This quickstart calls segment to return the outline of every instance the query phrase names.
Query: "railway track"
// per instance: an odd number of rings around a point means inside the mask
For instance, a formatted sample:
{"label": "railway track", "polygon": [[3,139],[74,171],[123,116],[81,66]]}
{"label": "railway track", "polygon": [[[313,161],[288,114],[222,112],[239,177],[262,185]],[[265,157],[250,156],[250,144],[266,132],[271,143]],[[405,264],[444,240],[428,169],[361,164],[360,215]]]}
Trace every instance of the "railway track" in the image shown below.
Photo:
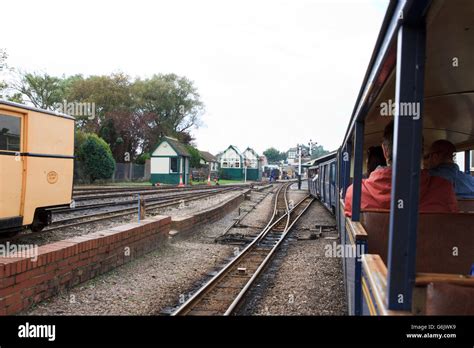
{"label": "railway track", "polygon": [[[83,210],[99,209],[100,208],[125,206],[136,205],[139,193],[129,192],[131,193],[123,194],[120,196],[128,199],[122,200],[114,200],[104,201],[97,203],[76,205],[74,208],[66,207],[68,208],[51,208],[47,210],[54,214],[63,213],[72,213]],[[146,195],[140,194],[140,197],[147,203],[163,201],[171,199],[186,198],[196,196],[203,194],[211,194],[223,192],[237,189],[234,187],[228,187],[225,186],[221,187],[215,187],[211,189],[197,190],[179,192],[156,192],[150,193],[157,197],[147,198],[145,200]],[[111,197],[105,196],[97,196],[101,199],[106,199]],[[155,195],[159,194],[159,196]]]}
{"label": "railway track", "polygon": [[73,193],[73,199],[77,201],[110,198],[121,197],[135,194],[139,194],[144,196],[165,193],[210,190],[222,187],[249,187],[262,186],[262,183],[248,183],[244,184],[212,185],[213,186],[202,185],[196,185],[179,188],[175,186],[163,186],[155,187],[151,186],[137,187],[122,187],[118,188],[112,187],[111,188],[99,187],[97,189],[89,188],[74,188]]}
{"label": "railway track", "polygon": [[[84,214],[77,216],[69,217],[53,221],[50,225],[41,231],[35,232],[22,233],[4,238],[0,239],[0,243],[29,237],[61,229],[68,228],[115,218],[138,214],[138,200],[133,201],[121,202],[114,202],[112,205],[107,202],[100,204],[93,204],[87,207],[83,206],[76,208],[52,210],[53,214],[58,212],[65,213],[73,213],[79,210],[90,210],[92,211],[101,207],[109,207],[114,206],[127,205],[127,207],[106,211],[98,212],[94,212],[90,214]],[[160,197],[151,199],[145,199],[146,211],[149,214],[161,208],[172,206],[180,204],[185,200],[188,202],[210,197],[220,193],[224,193],[238,190],[244,187],[234,186],[231,187],[223,186],[217,188],[205,190],[199,193],[193,191],[166,197]]]}
{"label": "railway track", "polygon": [[231,315],[252,284],[257,278],[296,222],[302,215],[313,201],[313,197],[307,196],[293,207],[289,204],[287,195],[288,189],[292,183],[288,183],[281,186],[276,195],[273,214],[267,225],[251,243],[236,257],[231,261],[172,314],[173,316],[190,315]]}
{"label": "railway track", "polygon": [[[80,216],[56,220],[49,225],[50,226],[42,231],[46,232],[61,228],[68,227],[78,226],[83,224],[95,222],[113,218],[125,216],[138,213],[138,201],[134,201],[134,206],[110,211],[99,212]],[[147,214],[157,209],[175,205],[183,203],[185,198],[187,202],[209,197],[219,193],[223,193],[238,190],[235,188],[229,188],[224,190],[220,190],[191,195],[189,194],[176,197],[161,199],[156,202],[153,200],[145,200]],[[77,221],[81,219],[85,221]],[[133,204],[129,202],[128,205]],[[151,204],[150,202],[155,202]]]}

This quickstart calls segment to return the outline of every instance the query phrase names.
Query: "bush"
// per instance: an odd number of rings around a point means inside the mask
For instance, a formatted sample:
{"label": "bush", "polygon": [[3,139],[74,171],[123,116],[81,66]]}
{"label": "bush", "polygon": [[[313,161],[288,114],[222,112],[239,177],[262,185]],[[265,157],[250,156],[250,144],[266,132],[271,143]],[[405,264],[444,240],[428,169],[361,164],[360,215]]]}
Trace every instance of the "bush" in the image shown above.
{"label": "bush", "polygon": [[191,145],[186,145],[186,149],[187,149],[191,157],[190,158],[190,164],[191,168],[198,168],[202,167],[201,162],[200,164],[201,156],[199,150],[198,150],[194,147]]}
{"label": "bush", "polygon": [[136,164],[144,165],[146,162],[146,161],[150,159],[151,157],[149,153],[143,153],[139,155],[136,160],[135,163]]}
{"label": "bush", "polygon": [[98,179],[110,179],[114,173],[115,167],[115,161],[109,146],[106,142],[95,134],[85,134],[78,137],[80,140],[80,145],[78,146],[77,159],[80,163],[83,174],[91,183]]}

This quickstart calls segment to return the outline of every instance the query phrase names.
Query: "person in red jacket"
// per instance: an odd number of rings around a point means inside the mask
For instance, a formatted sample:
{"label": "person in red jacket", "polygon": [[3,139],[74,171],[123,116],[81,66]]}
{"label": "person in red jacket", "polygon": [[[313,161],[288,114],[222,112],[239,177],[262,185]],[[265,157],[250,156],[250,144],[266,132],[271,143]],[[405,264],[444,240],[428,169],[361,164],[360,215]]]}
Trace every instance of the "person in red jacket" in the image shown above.
{"label": "person in red jacket", "polygon": [[[392,170],[391,166],[392,160],[393,134],[393,120],[385,127],[382,146],[387,165],[386,167],[379,166],[372,172],[368,178],[362,180],[361,201],[361,210],[389,210],[390,206],[392,175]],[[427,170],[421,170],[420,174],[419,197],[420,201],[419,212],[457,212],[458,209],[456,197],[451,183],[447,180],[440,177],[431,176]],[[350,217],[352,214],[352,196],[353,188],[351,184],[346,191],[345,204],[345,215]]]}

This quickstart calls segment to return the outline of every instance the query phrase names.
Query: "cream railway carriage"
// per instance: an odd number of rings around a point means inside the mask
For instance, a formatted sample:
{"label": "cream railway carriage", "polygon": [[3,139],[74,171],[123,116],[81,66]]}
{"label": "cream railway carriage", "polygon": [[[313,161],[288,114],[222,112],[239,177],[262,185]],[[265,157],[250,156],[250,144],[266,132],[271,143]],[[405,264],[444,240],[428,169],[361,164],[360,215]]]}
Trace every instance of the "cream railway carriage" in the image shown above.
{"label": "cream railway carriage", "polygon": [[69,205],[71,201],[73,177],[74,141],[74,118],[70,116],[33,108],[23,105],[0,100],[0,230],[0,234],[17,232],[26,227],[30,227],[34,231],[39,231],[51,221],[51,214],[46,208]]}

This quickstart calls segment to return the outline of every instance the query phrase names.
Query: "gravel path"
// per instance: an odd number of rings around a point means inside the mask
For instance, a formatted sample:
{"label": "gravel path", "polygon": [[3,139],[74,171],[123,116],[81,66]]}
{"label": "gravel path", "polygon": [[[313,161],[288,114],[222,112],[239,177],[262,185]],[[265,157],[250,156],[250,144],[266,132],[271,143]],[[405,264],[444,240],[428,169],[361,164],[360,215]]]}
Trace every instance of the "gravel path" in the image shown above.
{"label": "gravel path", "polygon": [[165,307],[174,305],[187,295],[186,292],[192,284],[205,277],[207,273],[225,260],[232,252],[232,247],[221,245],[205,245],[181,241],[167,246],[119,268],[76,287],[69,291],[44,302],[24,314],[31,315],[148,315],[157,314]]}
{"label": "gravel path", "polygon": [[244,202],[241,206],[241,210],[242,214],[249,213],[242,217],[240,221],[237,225],[227,232],[226,236],[251,236],[261,231],[265,226],[270,218],[273,210],[273,198],[275,189],[273,190],[268,189],[264,192],[252,192],[249,201]]}
{"label": "gravel path", "polygon": [[[337,242],[337,232],[334,227],[335,221],[326,209],[318,202],[314,202],[297,224],[290,236],[284,243],[262,277],[257,282],[247,297],[249,300],[242,305],[238,314],[255,315],[346,315],[346,306],[341,259],[325,257],[325,245]],[[314,239],[319,229],[319,225],[324,227],[321,237]],[[297,192],[293,192],[293,196],[299,195]]]}

